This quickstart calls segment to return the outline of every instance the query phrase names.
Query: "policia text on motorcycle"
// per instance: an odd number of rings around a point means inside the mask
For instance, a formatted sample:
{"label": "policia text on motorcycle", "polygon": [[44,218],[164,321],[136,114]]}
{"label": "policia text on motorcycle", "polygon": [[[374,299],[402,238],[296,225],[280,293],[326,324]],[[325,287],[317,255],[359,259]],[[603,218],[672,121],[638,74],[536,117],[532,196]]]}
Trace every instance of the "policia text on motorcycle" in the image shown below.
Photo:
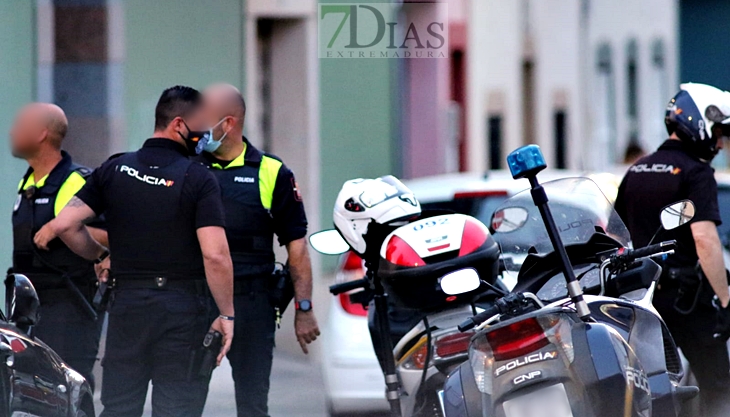
{"label": "policia text on motorcycle", "polygon": [[[45,226],[58,214],[84,184],[92,170],[74,163],[70,155],[60,149],[67,130],[67,119],[62,109],[55,105],[44,103],[34,103],[21,108],[10,132],[12,155],[28,161],[29,167],[18,186],[18,194],[12,217],[14,241],[13,254],[13,272],[26,275],[38,291],[43,319],[34,330],[35,335],[49,345],[73,368],[82,374],[93,387],[94,381],[92,371],[97,356],[101,331],[101,323],[90,303],[95,293],[96,279],[93,263],[75,254]],[[106,242],[106,231],[98,228],[87,228],[97,241]],[[34,238],[41,243],[34,246]]]}
{"label": "policia text on motorcycle", "polygon": [[[107,249],[94,240],[83,226],[84,221],[102,213],[106,216],[110,244],[113,293],[109,308],[109,318],[102,391],[103,416],[141,416],[150,379],[153,383],[152,404],[154,416],[200,416],[206,399],[210,374],[204,375],[192,366],[197,351],[209,330],[222,333],[223,342],[218,357],[218,363],[229,349],[233,336],[233,270],[224,228],[224,211],[216,178],[205,167],[189,160],[188,155],[195,147],[200,129],[204,124],[202,95],[194,88],[175,86],[164,91],[156,106],[154,135],[138,151],[112,157],[95,171],[82,189],[59,215],[54,225],[58,234],[73,251],[87,259],[103,259],[107,253]],[[209,292],[221,315],[213,320]],[[108,259],[104,259],[99,268],[108,269]],[[108,279],[104,270],[99,279]]]}
{"label": "policia text on motorcycle", "polygon": [[205,153],[197,159],[210,168],[217,178],[221,187],[226,215],[227,234],[234,266],[235,282],[236,333],[229,355],[235,387],[238,416],[262,417],[268,415],[267,401],[273,354],[276,320],[274,307],[271,301],[272,286],[279,282],[271,278],[274,265],[273,239],[276,233],[280,244],[286,245],[296,301],[295,326],[296,336],[305,354],[308,345],[320,334],[312,308],[312,273],[306,240],[307,222],[303,204],[293,173],[276,157],[259,151],[242,136],[245,114],[245,102],[239,91],[231,85],[219,84],[207,88],[204,93],[210,129]]}
{"label": "policia text on motorcycle", "polygon": [[[710,163],[730,133],[730,94],[703,84],[683,84],[680,91],[669,103],[665,120],[670,137],[656,152],[637,161],[629,170],[620,186],[615,208],[629,229],[635,247],[643,247],[651,243],[675,239],[678,243],[676,254],[668,258],[663,265],[664,271],[655,295],[654,304],[665,321],[677,344],[689,361],[692,371],[698,381],[703,417],[730,416],[730,366],[726,341],[730,335],[730,316],[728,286],[721,245],[716,226],[721,222],[718,205],[717,186]],[[683,199],[690,199],[695,205],[695,214],[690,224],[670,231],[660,231],[659,213],[664,206]]]}

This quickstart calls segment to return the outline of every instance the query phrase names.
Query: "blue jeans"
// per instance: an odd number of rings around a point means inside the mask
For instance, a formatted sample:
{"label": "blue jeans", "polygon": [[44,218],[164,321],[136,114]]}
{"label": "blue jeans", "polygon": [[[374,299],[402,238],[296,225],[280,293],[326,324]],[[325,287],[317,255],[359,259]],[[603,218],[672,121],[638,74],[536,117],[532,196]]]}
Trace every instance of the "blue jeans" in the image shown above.
{"label": "blue jeans", "polygon": [[202,413],[208,391],[209,379],[198,378],[188,379],[188,372],[193,350],[200,346],[211,322],[209,303],[209,297],[172,290],[144,289],[124,289],[115,291],[109,312],[106,352],[103,362],[103,379],[101,399],[104,407],[101,417],[137,417],[142,415],[149,384],[152,380],[152,416],[157,417],[199,417]]}

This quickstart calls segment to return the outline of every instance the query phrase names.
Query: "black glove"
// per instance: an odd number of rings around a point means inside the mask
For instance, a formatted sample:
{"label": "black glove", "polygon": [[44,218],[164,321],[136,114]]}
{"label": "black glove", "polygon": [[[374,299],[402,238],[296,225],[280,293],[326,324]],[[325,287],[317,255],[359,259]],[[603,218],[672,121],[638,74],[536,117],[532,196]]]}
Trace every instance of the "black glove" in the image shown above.
{"label": "black glove", "polygon": [[713,304],[717,311],[716,317],[717,321],[715,328],[713,337],[717,340],[726,341],[730,338],[730,305],[727,307],[722,307],[719,300],[716,295],[713,300]]}

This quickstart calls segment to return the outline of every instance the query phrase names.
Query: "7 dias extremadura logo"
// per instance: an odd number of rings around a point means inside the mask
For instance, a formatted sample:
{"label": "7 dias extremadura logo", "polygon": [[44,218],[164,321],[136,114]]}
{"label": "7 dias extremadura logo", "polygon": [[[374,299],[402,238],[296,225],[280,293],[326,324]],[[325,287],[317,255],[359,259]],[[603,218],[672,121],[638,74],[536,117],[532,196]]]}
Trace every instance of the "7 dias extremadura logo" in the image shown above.
{"label": "7 dias extremadura logo", "polygon": [[320,3],[318,17],[319,58],[448,58],[448,8],[446,3],[359,3],[339,4]]}

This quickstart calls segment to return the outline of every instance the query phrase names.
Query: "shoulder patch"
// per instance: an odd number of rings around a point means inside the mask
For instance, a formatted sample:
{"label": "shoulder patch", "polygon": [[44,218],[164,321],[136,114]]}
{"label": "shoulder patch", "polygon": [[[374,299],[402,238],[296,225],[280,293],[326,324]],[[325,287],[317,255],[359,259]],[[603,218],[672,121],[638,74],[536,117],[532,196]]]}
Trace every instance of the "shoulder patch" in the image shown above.
{"label": "shoulder patch", "polygon": [[293,176],[290,178],[294,196],[295,201],[299,202],[303,202],[303,198],[301,192],[301,191],[295,178]]}

